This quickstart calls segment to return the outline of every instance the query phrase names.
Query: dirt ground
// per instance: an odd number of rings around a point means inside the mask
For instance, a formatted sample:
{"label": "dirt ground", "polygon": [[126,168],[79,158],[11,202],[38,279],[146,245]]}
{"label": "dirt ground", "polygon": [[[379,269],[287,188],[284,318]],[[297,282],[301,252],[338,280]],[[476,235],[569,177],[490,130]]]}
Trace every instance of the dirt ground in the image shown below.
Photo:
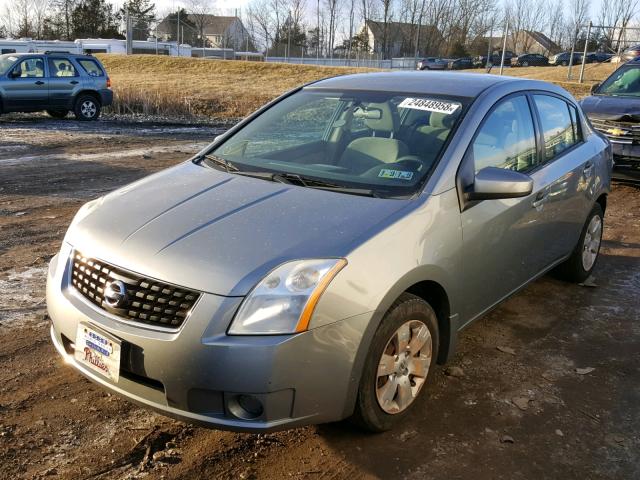
{"label": "dirt ground", "polygon": [[67,226],[80,204],[129,182],[183,160],[214,137],[220,128],[103,121],[84,126],[72,120],[53,121],[37,116],[0,117],[0,397],[0,478],[123,479],[267,478],[318,479],[540,479],[637,479],[640,471],[640,190],[617,184],[610,197],[601,256],[591,286],[568,285],[546,275],[462,333],[458,352],[451,365],[459,368],[447,375],[440,367],[427,395],[404,423],[392,432],[366,436],[345,422],[265,435],[236,434],[190,426],[142,409],[93,385],[61,361],[49,340],[44,291],[46,264],[58,249]]}

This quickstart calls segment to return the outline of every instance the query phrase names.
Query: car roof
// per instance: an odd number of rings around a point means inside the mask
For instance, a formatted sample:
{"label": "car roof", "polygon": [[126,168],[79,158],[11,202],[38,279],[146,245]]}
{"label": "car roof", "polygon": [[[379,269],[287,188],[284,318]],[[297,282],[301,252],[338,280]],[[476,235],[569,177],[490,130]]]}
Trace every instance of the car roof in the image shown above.
{"label": "car roof", "polygon": [[353,74],[329,78],[310,84],[304,88],[309,89],[363,90],[408,93],[418,93],[464,97],[474,98],[487,88],[500,83],[525,81],[514,77],[472,73],[446,72],[403,71],[399,72],[384,72]]}

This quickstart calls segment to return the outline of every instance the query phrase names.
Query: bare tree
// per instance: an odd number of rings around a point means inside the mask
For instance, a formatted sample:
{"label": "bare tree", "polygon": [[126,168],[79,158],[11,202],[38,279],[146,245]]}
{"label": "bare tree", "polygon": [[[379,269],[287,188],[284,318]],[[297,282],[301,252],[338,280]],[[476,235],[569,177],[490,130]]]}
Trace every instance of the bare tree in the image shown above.
{"label": "bare tree", "polygon": [[602,3],[598,18],[600,24],[612,28],[604,28],[604,36],[608,47],[614,50],[618,50],[621,42],[624,29],[628,27],[638,8],[638,0],[609,0]]}
{"label": "bare tree", "polygon": [[338,12],[339,5],[338,0],[325,0],[326,10],[327,8],[328,20],[327,43],[328,52],[331,57],[334,50],[336,34],[336,30],[337,26],[336,23]]}

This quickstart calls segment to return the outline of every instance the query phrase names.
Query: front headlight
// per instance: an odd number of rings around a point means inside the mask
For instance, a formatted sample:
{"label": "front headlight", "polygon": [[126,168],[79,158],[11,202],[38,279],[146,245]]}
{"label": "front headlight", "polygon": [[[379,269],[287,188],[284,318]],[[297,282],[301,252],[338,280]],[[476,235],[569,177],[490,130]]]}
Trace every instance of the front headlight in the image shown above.
{"label": "front headlight", "polygon": [[289,334],[306,330],[318,300],[336,274],[348,263],[345,259],[316,259],[294,261],[283,264],[271,272],[250,292],[241,305],[229,329],[230,335]]}

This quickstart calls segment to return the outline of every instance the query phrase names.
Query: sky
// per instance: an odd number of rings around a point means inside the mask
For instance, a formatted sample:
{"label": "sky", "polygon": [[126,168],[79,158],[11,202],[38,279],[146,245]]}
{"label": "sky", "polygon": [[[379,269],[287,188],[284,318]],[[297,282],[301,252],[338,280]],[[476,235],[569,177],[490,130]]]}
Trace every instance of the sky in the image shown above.
{"label": "sky", "polygon": [[[210,0],[215,6],[217,13],[224,15],[233,15],[236,9],[241,9],[247,5],[250,0]],[[171,11],[174,11],[176,6],[186,4],[188,0],[154,0],[157,11],[161,16]],[[601,3],[607,0],[591,0],[591,19],[595,21],[599,12]],[[10,5],[13,0],[0,0],[0,15],[4,10],[6,5]],[[315,0],[307,0],[307,8],[315,12]],[[118,7],[123,3],[123,0],[107,0]],[[569,1],[565,0],[565,6]]]}

